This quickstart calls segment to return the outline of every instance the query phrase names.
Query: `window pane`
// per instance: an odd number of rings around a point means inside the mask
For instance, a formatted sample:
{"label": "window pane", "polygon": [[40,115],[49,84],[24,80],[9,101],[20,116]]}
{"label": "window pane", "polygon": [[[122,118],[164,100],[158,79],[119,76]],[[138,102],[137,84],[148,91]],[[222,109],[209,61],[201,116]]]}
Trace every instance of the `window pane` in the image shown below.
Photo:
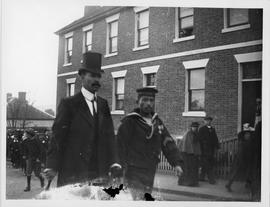
{"label": "window pane", "polygon": [[87,45],[86,47],[86,51],[88,51],[92,50],[92,45]]}
{"label": "window pane", "polygon": [[190,28],[182,29],[179,30],[179,37],[184,37],[193,35],[193,27]]}
{"label": "window pane", "polygon": [[124,100],[116,100],[116,104],[115,109],[118,110],[123,110],[124,108]]}
{"label": "window pane", "polygon": [[72,51],[67,51],[66,54],[66,63],[70,63],[71,61]]}
{"label": "window pane", "polygon": [[73,82],[72,84],[68,84],[68,85],[69,94],[68,92],[69,96],[73,96],[75,93],[75,85]]}
{"label": "window pane", "polygon": [[87,45],[93,44],[92,43],[92,31],[87,31],[86,34],[86,42],[85,40],[86,44]]}
{"label": "window pane", "polygon": [[150,26],[149,25],[149,12],[148,10],[143,12],[142,12],[138,14],[139,16],[138,24],[138,28],[142,28]]}
{"label": "window pane", "polygon": [[183,29],[193,27],[193,16],[192,16],[185,18],[181,19],[181,28]]}
{"label": "window pane", "polygon": [[110,37],[112,37],[117,36],[118,30],[118,22],[116,21],[111,23],[110,24]]}
{"label": "window pane", "polygon": [[205,69],[198,69],[196,70],[190,70],[190,74],[189,81],[190,79],[189,87],[190,85],[189,89],[204,89],[205,87]]}
{"label": "window pane", "polygon": [[124,78],[119,78],[117,79],[116,80],[116,94],[124,94]]}
{"label": "window pane", "polygon": [[72,38],[68,38],[67,41],[67,50],[72,50]]}
{"label": "window pane", "polygon": [[156,80],[156,74],[154,73],[150,74],[146,74],[146,86],[155,86]]}
{"label": "window pane", "polygon": [[148,44],[148,27],[147,29],[143,29],[139,31],[139,46],[141,45],[145,45]]}
{"label": "window pane", "polygon": [[119,100],[124,100],[124,94],[118,94],[117,96],[116,94],[116,99]]}
{"label": "window pane", "polygon": [[111,44],[110,48],[110,52],[117,52],[117,37],[113,38],[109,41],[111,41],[110,46]]}
{"label": "window pane", "polygon": [[252,62],[244,63],[242,64],[243,72],[243,79],[249,79],[260,78],[261,80],[262,76],[262,67],[261,63],[263,62],[260,61],[255,61],[257,62]]}
{"label": "window pane", "polygon": [[190,103],[189,110],[192,111],[203,111],[204,109],[204,105],[205,99],[204,94],[204,90],[191,90],[190,93]]}
{"label": "window pane", "polygon": [[229,24],[230,26],[237,25],[241,24],[248,23],[248,9],[229,9]]}
{"label": "window pane", "polygon": [[194,12],[193,8],[185,7],[181,7],[180,10],[180,17],[184,17],[188,16],[193,15],[193,10]]}

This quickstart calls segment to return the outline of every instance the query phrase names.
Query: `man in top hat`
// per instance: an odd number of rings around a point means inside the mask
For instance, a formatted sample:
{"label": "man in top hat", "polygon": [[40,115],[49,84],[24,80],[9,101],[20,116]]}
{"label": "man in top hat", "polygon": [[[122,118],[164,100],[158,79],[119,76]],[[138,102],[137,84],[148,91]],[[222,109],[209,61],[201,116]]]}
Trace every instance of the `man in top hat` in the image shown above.
{"label": "man in top hat", "polygon": [[103,182],[108,179],[108,174],[113,168],[113,172],[117,172],[122,168],[118,163],[118,155],[116,151],[116,141],[114,133],[114,129],[109,107],[106,100],[96,94],[101,85],[100,84],[101,75],[103,72],[101,69],[101,54],[92,52],[83,53],[83,59],[82,66],[78,71],[82,85],[80,92],[71,97],[62,99],[58,107],[57,115],[52,128],[52,137],[49,146],[47,155],[46,168],[44,171],[46,177],[50,180],[58,173],[58,177],[57,186],[61,186],[74,183],[94,180],[99,180]]}
{"label": "man in top hat", "polygon": [[219,141],[216,132],[215,128],[211,125],[213,118],[209,116],[208,116],[204,118],[205,125],[200,128],[199,131],[199,136],[201,148],[201,167],[202,167],[201,171],[200,180],[203,181],[205,180],[205,175],[207,175],[209,183],[211,184],[215,184],[216,183],[214,175],[215,154],[216,152],[219,148]]}
{"label": "man in top hat", "polygon": [[130,190],[134,200],[145,200],[145,195],[152,192],[153,185],[156,168],[159,162],[159,157],[161,150],[171,165],[175,167],[178,175],[182,175],[182,168],[179,166],[183,163],[180,157],[180,153],[173,139],[164,125],[162,121],[154,111],[155,95],[158,91],[154,88],[146,87],[137,90],[138,96],[137,103],[139,108],[135,108],[133,112],[124,117],[118,131],[117,137],[121,163],[123,167],[125,184]]}
{"label": "man in top hat", "polygon": [[190,128],[184,135],[182,141],[181,139],[180,151],[181,151],[184,162],[184,171],[183,176],[179,178],[178,183],[180,185],[184,185],[188,186],[195,187],[199,186],[199,157],[201,154],[201,149],[199,140],[198,131],[199,123],[197,122],[192,122],[190,126]]}

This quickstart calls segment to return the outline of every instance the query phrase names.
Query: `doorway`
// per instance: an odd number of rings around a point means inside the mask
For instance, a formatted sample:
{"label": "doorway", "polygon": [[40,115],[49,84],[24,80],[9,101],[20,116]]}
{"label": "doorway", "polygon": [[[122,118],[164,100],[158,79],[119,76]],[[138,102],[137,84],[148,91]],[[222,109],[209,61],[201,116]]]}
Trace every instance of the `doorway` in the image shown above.
{"label": "doorway", "polygon": [[241,115],[242,113],[241,120],[241,126],[245,123],[249,123],[251,127],[254,127],[257,107],[256,103],[256,99],[261,99],[262,97],[262,83],[261,78],[262,76],[261,61],[258,61],[254,62],[250,62],[241,64],[242,66],[242,106]]}

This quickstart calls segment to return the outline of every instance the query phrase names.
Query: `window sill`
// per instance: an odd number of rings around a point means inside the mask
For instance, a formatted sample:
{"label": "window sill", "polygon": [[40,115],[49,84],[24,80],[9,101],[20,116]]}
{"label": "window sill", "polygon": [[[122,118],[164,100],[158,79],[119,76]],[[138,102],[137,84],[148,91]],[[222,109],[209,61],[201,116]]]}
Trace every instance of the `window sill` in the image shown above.
{"label": "window sill", "polygon": [[206,112],[202,111],[187,111],[189,112],[184,112],[183,111],[182,116],[187,117],[205,117],[206,116]]}
{"label": "window sill", "polygon": [[114,56],[118,55],[118,52],[114,52],[116,53],[112,53],[104,55],[105,58]]}
{"label": "window sill", "polygon": [[173,43],[181,42],[195,39],[195,35],[193,35],[189,36],[180,38],[177,38],[173,39]]}
{"label": "window sill", "polygon": [[63,67],[70,66],[73,64],[71,63],[67,63],[63,64]]}
{"label": "window sill", "polygon": [[224,33],[236,31],[250,28],[250,24],[247,24],[243,25],[232,27],[222,29],[222,31],[220,32]]}
{"label": "window sill", "polygon": [[115,115],[124,115],[125,113],[125,111],[121,110],[115,110],[110,112],[112,113],[110,114]]}
{"label": "window sill", "polygon": [[136,51],[147,49],[149,48],[149,45],[145,45],[145,46],[136,47],[131,50]]}

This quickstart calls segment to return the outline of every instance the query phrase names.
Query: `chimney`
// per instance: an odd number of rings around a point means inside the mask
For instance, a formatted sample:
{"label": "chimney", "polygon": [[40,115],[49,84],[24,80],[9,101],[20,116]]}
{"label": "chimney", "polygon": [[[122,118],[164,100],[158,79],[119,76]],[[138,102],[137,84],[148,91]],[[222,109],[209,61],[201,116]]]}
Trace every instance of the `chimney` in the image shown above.
{"label": "chimney", "polygon": [[101,7],[99,6],[85,6],[84,9],[84,16],[92,16],[99,10],[100,10]]}
{"label": "chimney", "polygon": [[12,97],[12,93],[7,93],[7,103]]}
{"label": "chimney", "polygon": [[21,101],[26,101],[26,92],[19,92],[18,95],[18,99]]}

